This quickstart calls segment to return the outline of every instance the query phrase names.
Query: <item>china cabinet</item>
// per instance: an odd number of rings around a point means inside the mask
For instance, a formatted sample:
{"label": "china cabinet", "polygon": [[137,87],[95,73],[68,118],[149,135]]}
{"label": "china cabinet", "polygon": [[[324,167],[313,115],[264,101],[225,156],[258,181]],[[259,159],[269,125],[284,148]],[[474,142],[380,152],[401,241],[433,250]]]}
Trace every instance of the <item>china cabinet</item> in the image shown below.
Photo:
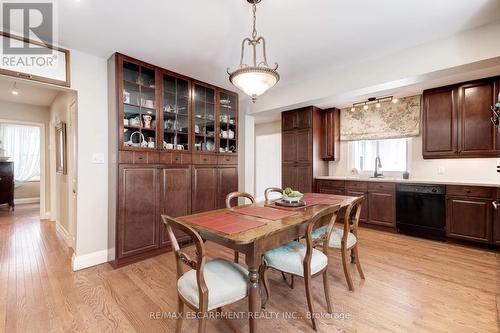
{"label": "china cabinet", "polygon": [[238,94],[223,89],[118,53],[108,59],[109,105],[109,149],[110,153],[109,176],[109,261],[117,267],[170,250],[170,244],[165,234],[160,215],[165,214],[175,217],[217,208],[228,193],[238,190],[238,143]]}

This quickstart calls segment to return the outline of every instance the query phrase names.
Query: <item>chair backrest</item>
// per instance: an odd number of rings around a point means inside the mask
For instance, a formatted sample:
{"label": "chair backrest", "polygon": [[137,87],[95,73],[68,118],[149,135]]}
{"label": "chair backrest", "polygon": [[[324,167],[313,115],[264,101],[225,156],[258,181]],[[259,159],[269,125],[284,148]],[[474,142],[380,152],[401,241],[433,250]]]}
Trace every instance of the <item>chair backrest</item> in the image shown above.
{"label": "chair backrest", "polygon": [[[324,252],[328,257],[328,244],[336,219],[338,213],[341,208],[340,205],[332,205],[334,206],[329,206],[315,213],[311,218],[307,224],[306,231],[306,242],[307,248],[303,263],[304,267],[304,274],[311,275],[311,262],[313,250],[316,246],[321,246]],[[327,228],[325,233],[319,237],[313,238],[312,233],[316,228],[317,230],[317,225],[320,221],[323,222],[326,220],[328,220]]]}
{"label": "chair backrest", "polygon": [[[208,305],[208,289],[204,277],[205,254],[205,250],[203,241],[199,234],[195,230],[183,223],[169,216],[162,215],[162,220],[165,225],[167,233],[171,242],[174,253],[176,258],[177,274],[178,279],[184,274],[183,265],[188,265],[191,269],[196,270],[196,275],[199,294],[199,309],[206,309]],[[183,232],[189,236],[194,243],[196,248],[196,259],[192,259],[189,255],[181,250],[174,232],[175,229]]]}
{"label": "chair backrest", "polygon": [[343,230],[344,228],[343,236],[341,242],[342,246],[347,246],[347,241],[349,232],[352,232],[357,237],[357,233],[358,225],[362,206],[364,199],[363,195],[352,201],[350,205],[345,209],[345,213],[341,216],[339,216],[343,221]]}
{"label": "chair backrest", "polygon": [[268,187],[270,188],[266,188],[264,192],[265,199],[265,203],[268,204],[269,204],[272,202],[269,197],[269,194],[275,192],[282,194],[283,193],[283,189],[276,187]]}
{"label": "chair backrest", "polygon": [[226,197],[226,208],[231,208],[231,201],[232,199],[241,197],[249,199],[252,202],[250,203],[255,203],[255,199],[251,194],[244,192],[231,192],[233,193],[229,193]]}

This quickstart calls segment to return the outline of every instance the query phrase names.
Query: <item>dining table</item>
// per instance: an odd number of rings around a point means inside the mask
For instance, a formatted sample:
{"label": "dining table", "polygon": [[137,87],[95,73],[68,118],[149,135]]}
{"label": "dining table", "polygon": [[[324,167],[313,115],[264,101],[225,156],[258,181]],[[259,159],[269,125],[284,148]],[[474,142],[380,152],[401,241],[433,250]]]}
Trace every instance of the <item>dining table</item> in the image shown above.
{"label": "dining table", "polygon": [[[256,203],[215,210],[179,217],[178,220],[188,225],[197,231],[204,240],[213,242],[232,250],[236,251],[245,255],[245,261],[248,271],[249,290],[248,294],[249,310],[249,329],[251,333],[258,332],[258,318],[261,311],[259,289],[259,271],[263,254],[267,251],[305,236],[307,223],[316,213],[328,206],[334,205],[340,208],[349,205],[356,197],[338,195],[310,193],[304,195],[306,205],[302,207],[290,208],[275,205],[275,203]],[[242,231],[232,230],[227,231],[219,224],[218,228],[213,228],[208,224],[197,222],[211,219],[211,217],[220,217],[242,218],[246,220],[255,222],[255,226]],[[329,219],[318,222],[317,227],[329,224]],[[233,221],[229,221],[225,224],[236,223]]]}

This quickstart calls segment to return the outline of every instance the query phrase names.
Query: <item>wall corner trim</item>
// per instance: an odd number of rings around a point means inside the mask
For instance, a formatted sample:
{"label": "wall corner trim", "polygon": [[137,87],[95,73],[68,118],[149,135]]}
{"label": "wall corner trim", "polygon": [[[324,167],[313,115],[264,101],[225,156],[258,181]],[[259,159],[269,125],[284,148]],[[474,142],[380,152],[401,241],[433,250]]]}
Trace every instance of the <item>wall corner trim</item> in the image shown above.
{"label": "wall corner trim", "polygon": [[104,250],[98,251],[83,255],[77,255],[73,254],[72,261],[72,267],[73,271],[77,271],[86,268],[108,262],[108,249]]}

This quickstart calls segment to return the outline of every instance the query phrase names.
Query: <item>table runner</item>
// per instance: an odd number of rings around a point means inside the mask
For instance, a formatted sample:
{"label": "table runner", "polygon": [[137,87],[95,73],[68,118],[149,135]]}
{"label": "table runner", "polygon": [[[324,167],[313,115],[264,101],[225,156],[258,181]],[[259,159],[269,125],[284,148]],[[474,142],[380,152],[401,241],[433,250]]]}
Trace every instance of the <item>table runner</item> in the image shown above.
{"label": "table runner", "polygon": [[234,208],[233,212],[240,214],[258,217],[267,219],[272,220],[278,220],[298,214],[296,212],[290,211],[286,211],[268,207],[250,206],[245,206],[247,207]]}
{"label": "table runner", "polygon": [[230,235],[256,228],[266,224],[266,222],[257,221],[249,219],[243,216],[224,212],[220,213],[221,212],[212,214],[194,217],[187,219],[186,221],[192,224],[199,225],[208,229],[219,231],[226,234]]}

